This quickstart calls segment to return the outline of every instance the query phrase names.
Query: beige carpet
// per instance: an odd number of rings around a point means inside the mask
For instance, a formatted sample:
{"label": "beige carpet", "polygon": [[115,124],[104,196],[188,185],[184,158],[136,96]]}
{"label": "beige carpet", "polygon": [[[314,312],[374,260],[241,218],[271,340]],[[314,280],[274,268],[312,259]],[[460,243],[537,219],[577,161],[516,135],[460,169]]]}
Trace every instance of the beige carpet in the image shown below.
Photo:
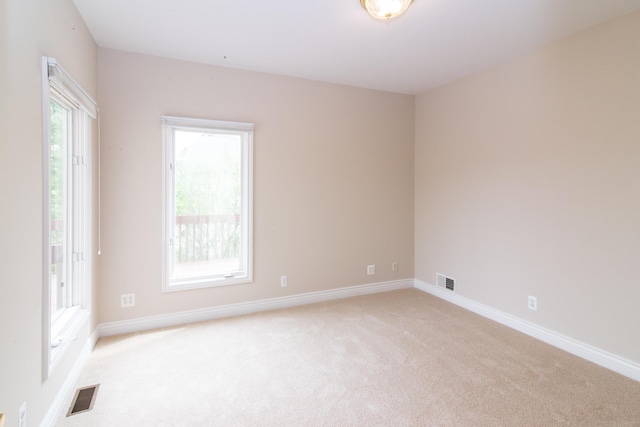
{"label": "beige carpet", "polygon": [[100,339],[77,386],[101,383],[93,411],[59,419],[57,426],[173,426],[556,426],[640,426],[640,384],[414,289],[409,289],[143,333]]}

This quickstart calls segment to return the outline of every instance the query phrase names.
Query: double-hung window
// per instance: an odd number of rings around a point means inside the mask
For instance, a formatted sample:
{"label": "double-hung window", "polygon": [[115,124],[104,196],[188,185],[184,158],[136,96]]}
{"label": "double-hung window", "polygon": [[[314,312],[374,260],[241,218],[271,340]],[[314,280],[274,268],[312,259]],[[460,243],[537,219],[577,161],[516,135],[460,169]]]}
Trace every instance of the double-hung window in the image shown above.
{"label": "double-hung window", "polygon": [[252,282],[252,162],[253,124],[210,120],[173,117],[163,117],[163,139],[164,171],[163,175],[164,201],[163,220],[164,224],[163,243],[163,291],[169,291]]}
{"label": "double-hung window", "polygon": [[43,377],[47,378],[62,354],[89,317],[91,280],[91,160],[92,120],[96,118],[97,108],[95,103],[59,65],[54,58],[43,58],[43,156],[44,200],[43,307]]}

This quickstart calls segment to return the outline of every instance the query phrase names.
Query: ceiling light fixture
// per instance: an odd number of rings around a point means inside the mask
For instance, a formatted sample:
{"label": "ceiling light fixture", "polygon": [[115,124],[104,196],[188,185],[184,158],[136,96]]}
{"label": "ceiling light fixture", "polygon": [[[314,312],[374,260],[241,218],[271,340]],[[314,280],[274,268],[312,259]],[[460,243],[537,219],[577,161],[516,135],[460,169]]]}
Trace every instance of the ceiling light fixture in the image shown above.
{"label": "ceiling light fixture", "polygon": [[409,7],[413,0],[360,0],[362,7],[366,9],[371,16],[380,20],[390,20],[403,14]]}

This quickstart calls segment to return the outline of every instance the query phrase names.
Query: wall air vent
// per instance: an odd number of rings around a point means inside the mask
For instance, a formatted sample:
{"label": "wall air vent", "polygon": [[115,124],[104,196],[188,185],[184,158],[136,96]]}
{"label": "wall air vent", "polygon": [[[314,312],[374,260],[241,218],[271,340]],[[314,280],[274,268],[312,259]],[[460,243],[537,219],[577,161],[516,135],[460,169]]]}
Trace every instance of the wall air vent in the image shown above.
{"label": "wall air vent", "polygon": [[444,275],[439,273],[437,273],[436,280],[436,285],[439,287],[445,288],[451,291],[454,291],[455,281],[455,279]]}

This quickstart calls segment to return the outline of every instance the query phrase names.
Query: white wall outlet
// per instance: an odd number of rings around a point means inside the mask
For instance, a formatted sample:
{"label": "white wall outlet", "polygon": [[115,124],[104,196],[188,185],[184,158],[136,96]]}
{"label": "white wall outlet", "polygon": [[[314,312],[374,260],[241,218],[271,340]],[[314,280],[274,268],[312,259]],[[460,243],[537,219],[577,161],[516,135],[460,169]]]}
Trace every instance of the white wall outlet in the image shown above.
{"label": "white wall outlet", "polygon": [[528,296],[528,307],[530,310],[537,311],[537,298],[534,296]]}
{"label": "white wall outlet", "polygon": [[367,268],[367,275],[374,275],[375,273],[375,265],[368,265]]}
{"label": "white wall outlet", "polygon": [[18,426],[21,427],[26,427],[26,401],[20,406],[19,410],[18,419]]}
{"label": "white wall outlet", "polygon": [[288,283],[286,274],[280,277],[280,283],[281,287],[286,287]]}
{"label": "white wall outlet", "polygon": [[122,294],[121,297],[121,308],[124,308],[131,307],[135,306],[135,294],[133,293],[129,293],[127,294]]}
{"label": "white wall outlet", "polygon": [[394,262],[392,262],[391,266],[391,270],[393,271],[397,271],[398,269],[398,264],[395,260]]}

